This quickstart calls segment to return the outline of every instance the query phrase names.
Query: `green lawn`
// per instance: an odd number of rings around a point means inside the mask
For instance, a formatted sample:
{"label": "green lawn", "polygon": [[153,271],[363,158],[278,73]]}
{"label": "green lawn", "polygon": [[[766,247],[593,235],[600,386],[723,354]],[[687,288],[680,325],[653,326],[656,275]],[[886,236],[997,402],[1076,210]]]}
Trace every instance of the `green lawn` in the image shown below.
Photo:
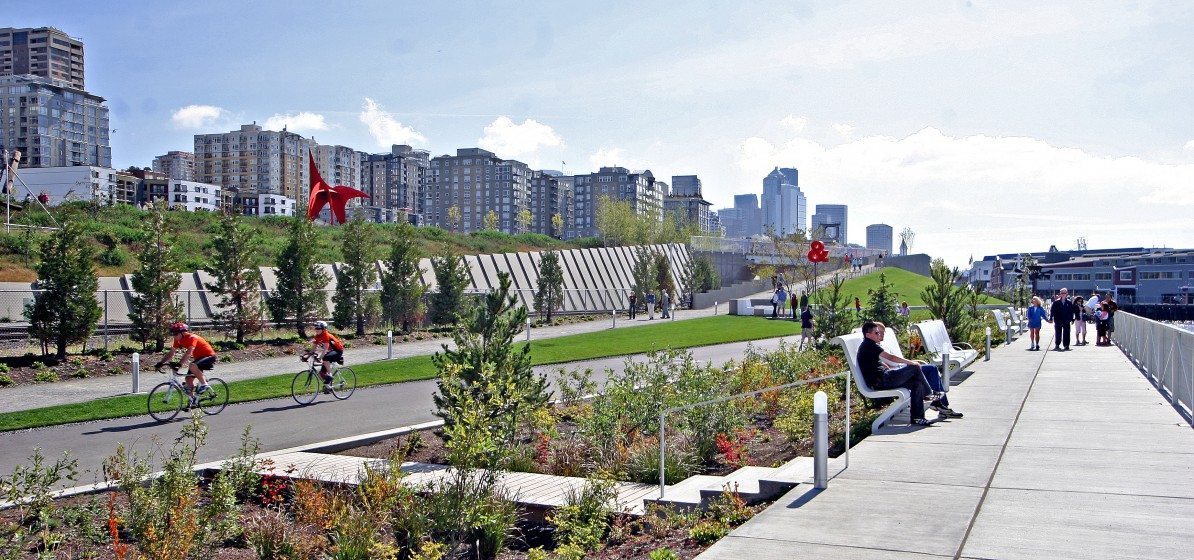
{"label": "green lawn", "polygon": [[[925,305],[920,296],[924,289],[932,283],[931,278],[897,268],[884,268],[859,277],[847,280],[842,288],[846,300],[852,304],[854,296],[859,298],[865,308],[868,297],[868,291],[878,288],[880,274],[884,274],[888,283],[893,285],[900,301],[907,301],[910,306],[921,306]],[[1006,305],[1007,303],[995,297],[987,296],[989,304],[997,304]]]}
{"label": "green lawn", "polygon": [[[688,348],[723,343],[770,338],[799,333],[799,323],[789,321],[771,321],[758,318],[723,315],[675,322],[665,321],[646,326],[581,334],[531,342],[531,356],[533,365],[553,364],[579,360],[641,353],[653,350]],[[128,395],[81,403],[54,406],[24,411],[0,414],[0,431],[4,431],[146,414],[146,395]],[[429,355],[382,361],[352,366],[358,375],[358,387],[435,378],[436,372]],[[261,378],[230,382],[231,402],[241,402],[288,396],[292,372]]]}

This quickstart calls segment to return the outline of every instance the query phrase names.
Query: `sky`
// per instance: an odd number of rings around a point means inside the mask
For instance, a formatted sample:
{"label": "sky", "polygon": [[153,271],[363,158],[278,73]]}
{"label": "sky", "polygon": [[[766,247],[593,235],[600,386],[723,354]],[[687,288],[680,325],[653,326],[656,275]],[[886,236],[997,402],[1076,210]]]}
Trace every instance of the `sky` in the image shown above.
{"label": "sky", "polygon": [[439,155],[475,145],[540,168],[583,174],[607,165],[650,170],[660,179],[697,173],[714,208],[730,206],[734,194],[761,193],[763,177],[775,166],[796,167],[809,204],[849,204],[849,242],[864,243],[867,224],[884,223],[916,232],[913,248],[960,266],[991,253],[1073,248],[1084,237],[1089,247],[1194,247],[1194,3],[1057,1],[823,2],[781,1],[723,2],[306,2],[301,0],[240,2],[43,2],[5,11],[8,26],[59,28],[85,42],[87,90],[109,100],[114,167],[143,166],[170,150],[192,151],[194,134],[231,131],[253,121],[376,154],[403,142]]}

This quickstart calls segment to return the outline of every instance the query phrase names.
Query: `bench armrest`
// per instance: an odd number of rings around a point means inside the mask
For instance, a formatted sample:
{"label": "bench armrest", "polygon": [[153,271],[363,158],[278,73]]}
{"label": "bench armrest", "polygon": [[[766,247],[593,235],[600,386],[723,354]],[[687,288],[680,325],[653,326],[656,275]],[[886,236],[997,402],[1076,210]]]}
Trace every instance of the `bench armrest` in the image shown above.
{"label": "bench armrest", "polygon": [[962,349],[975,350],[973,346],[968,343],[963,342],[961,343],[956,343],[953,345],[955,349]]}

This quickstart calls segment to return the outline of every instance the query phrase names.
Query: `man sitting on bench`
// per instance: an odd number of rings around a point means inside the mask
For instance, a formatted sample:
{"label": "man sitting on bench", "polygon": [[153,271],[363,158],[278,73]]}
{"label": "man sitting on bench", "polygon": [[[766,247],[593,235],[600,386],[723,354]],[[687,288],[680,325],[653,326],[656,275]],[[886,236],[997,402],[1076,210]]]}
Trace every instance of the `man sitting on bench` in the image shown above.
{"label": "man sitting on bench", "polygon": [[[938,412],[938,419],[960,419],[965,415],[950,408],[948,397],[945,391],[939,367],[920,360],[905,360],[905,363],[910,362],[919,366],[921,372],[933,392],[929,408]],[[888,370],[897,369],[900,363],[892,360],[887,360],[881,356],[881,361]],[[887,327],[882,323],[876,322],[879,329],[885,331]]]}
{"label": "man sitting on bench", "polygon": [[[866,321],[862,327],[864,338],[857,351],[857,363],[866,382],[872,389],[885,390],[899,388],[907,388],[911,394],[910,405],[911,425],[930,426],[933,422],[925,418],[925,397],[931,394],[931,388],[921,371],[919,364],[884,351],[880,345],[886,330],[884,326],[872,321]],[[906,365],[897,369],[887,369],[880,360]]]}

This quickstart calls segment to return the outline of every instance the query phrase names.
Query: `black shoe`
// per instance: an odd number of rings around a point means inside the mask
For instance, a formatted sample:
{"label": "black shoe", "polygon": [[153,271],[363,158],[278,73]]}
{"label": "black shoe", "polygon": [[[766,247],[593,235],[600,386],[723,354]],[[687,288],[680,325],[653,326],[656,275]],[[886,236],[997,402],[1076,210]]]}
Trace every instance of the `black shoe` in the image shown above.
{"label": "black shoe", "polygon": [[939,419],[958,419],[963,418],[963,414],[955,411],[947,407],[941,407],[933,409],[938,412]]}
{"label": "black shoe", "polygon": [[911,425],[916,426],[929,426],[936,422],[933,420],[929,420],[925,418],[920,418],[912,420]]}

